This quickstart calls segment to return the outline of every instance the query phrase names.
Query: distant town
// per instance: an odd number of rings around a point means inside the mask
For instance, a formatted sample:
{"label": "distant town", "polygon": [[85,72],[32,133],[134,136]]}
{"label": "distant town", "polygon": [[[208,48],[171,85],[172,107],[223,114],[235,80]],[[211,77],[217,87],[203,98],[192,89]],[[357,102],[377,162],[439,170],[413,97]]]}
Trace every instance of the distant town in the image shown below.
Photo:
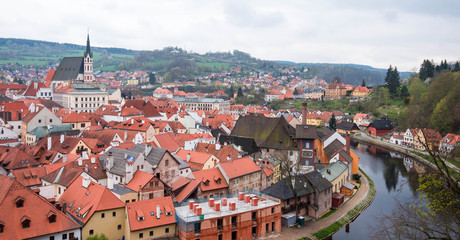
{"label": "distant town", "polygon": [[[1,65],[0,74],[0,239],[47,239],[51,240],[104,239],[234,239],[297,238],[315,236],[313,232],[303,235],[287,235],[292,227],[306,230],[322,219],[329,219],[332,223],[343,218],[335,211],[352,212],[354,218],[367,207],[375,196],[374,184],[360,170],[360,158],[354,149],[352,141],[364,142],[420,156],[434,149],[447,156],[460,148],[460,137],[454,128],[419,128],[412,119],[404,121],[397,118],[415,94],[414,80],[400,79],[397,69],[390,66],[384,86],[368,87],[365,80],[358,86],[343,83],[338,76],[329,82],[320,78],[306,78],[307,67],[284,67],[279,74],[264,70],[245,70],[243,66],[234,66],[180,81],[171,81],[168,76],[145,71],[95,71],[93,54],[88,33],[85,51],[73,57],[65,57],[57,64],[44,67],[34,67],[10,63]],[[458,172],[455,156],[449,167]]]}

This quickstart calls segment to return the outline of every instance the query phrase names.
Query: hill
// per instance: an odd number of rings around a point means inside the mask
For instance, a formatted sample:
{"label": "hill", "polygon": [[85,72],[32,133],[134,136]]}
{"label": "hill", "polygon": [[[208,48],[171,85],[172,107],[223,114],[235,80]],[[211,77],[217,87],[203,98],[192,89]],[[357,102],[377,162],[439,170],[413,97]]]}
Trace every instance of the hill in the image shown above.
{"label": "hill", "polygon": [[[231,52],[219,52],[200,54],[186,51],[176,47],[167,47],[161,50],[147,51],[140,51],[117,48],[110,48],[92,47],[94,54],[95,70],[104,70],[108,71],[123,70],[132,71],[136,70],[153,71],[160,75],[165,77],[167,81],[176,81],[187,80],[197,76],[216,72],[236,66],[242,67],[242,71],[258,71],[275,72],[284,67],[295,66],[308,68],[308,72],[301,77],[316,77],[324,79],[330,83],[335,76],[340,77],[344,83],[356,85],[360,85],[363,79],[371,86],[383,84],[386,70],[373,68],[369,66],[350,64],[306,63],[296,63],[284,61],[271,61],[254,58],[250,54],[235,50]],[[8,38],[0,38],[0,64],[15,63],[45,67],[57,64],[63,57],[72,56],[82,56],[86,46],[80,45],[32,40]],[[407,77],[411,73],[401,73],[401,78]]]}

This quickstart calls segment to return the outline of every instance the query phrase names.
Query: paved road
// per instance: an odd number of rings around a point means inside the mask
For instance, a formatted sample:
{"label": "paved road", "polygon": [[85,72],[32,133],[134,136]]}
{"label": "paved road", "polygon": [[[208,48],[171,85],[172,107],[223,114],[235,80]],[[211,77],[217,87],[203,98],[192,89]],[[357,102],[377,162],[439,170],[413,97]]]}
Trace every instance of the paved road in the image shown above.
{"label": "paved road", "polygon": [[314,220],[306,223],[304,227],[300,228],[294,227],[283,227],[281,235],[275,236],[270,238],[291,239],[298,239],[304,237],[309,236],[318,231],[329,226],[344,216],[358,204],[363,201],[369,190],[369,183],[366,177],[362,176],[361,178],[362,182],[361,186],[353,197],[345,203],[335,212],[329,216],[323,219],[318,220]]}

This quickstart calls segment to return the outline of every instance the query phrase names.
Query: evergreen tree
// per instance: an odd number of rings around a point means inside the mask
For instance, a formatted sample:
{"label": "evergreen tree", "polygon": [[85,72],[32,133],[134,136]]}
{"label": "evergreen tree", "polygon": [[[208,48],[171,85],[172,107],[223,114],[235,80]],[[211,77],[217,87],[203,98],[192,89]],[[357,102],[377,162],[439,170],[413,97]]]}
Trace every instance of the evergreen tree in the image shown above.
{"label": "evergreen tree", "polygon": [[336,129],[336,119],[334,114],[333,113],[329,121],[329,128],[335,131]]}
{"label": "evergreen tree", "polygon": [[400,85],[400,79],[399,74],[396,67],[393,69],[391,65],[390,65],[385,78],[385,87],[388,88],[389,92],[390,92],[391,96],[396,96],[397,91]]}
{"label": "evergreen tree", "polygon": [[150,72],[152,73],[149,73],[149,83],[153,85],[154,84],[156,83],[156,77],[154,72]]}
{"label": "evergreen tree", "polygon": [[[422,81],[426,80],[426,78],[432,78],[434,75],[435,68],[434,64],[430,61],[425,59],[421,65],[419,73],[420,77],[421,82]],[[438,66],[436,66],[436,70],[440,69],[440,67]]]}
{"label": "evergreen tree", "polygon": [[453,71],[456,72],[460,71],[460,63],[457,61],[454,66],[454,67]]}
{"label": "evergreen tree", "polygon": [[295,88],[293,94],[294,95],[298,95],[299,94],[297,88]]}
{"label": "evergreen tree", "polygon": [[233,86],[232,84],[229,90],[229,94],[228,92],[230,98],[233,98],[234,96],[234,91]]}
{"label": "evergreen tree", "polygon": [[403,86],[401,89],[400,93],[400,97],[402,98],[409,97],[409,92],[406,86]]}
{"label": "evergreen tree", "polygon": [[366,83],[363,77],[362,82],[361,86],[363,87],[366,87]]}
{"label": "evergreen tree", "polygon": [[243,95],[244,97],[243,92],[241,87],[239,88],[238,89],[237,97],[243,97]]}

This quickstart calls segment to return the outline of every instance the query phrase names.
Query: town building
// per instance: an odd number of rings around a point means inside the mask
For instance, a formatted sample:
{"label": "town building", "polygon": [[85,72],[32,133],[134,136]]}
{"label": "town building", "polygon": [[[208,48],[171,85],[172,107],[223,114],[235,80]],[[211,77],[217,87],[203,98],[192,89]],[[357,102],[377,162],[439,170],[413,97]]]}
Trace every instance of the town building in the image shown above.
{"label": "town building", "polygon": [[194,111],[201,110],[205,111],[218,110],[222,113],[225,114],[230,114],[230,102],[222,99],[215,98],[211,98],[189,97],[175,97],[171,99],[173,100],[172,101],[176,102],[181,106],[185,106],[185,110],[188,111]]}
{"label": "town building", "polygon": [[212,198],[200,200],[192,200],[176,206],[178,236],[180,240],[213,239],[258,239],[281,233],[281,210],[279,200],[256,191],[248,191],[219,198]]}
{"label": "town building", "polygon": [[332,99],[343,99],[346,95],[347,88],[346,88],[345,84],[341,83],[332,83],[326,88],[325,95],[325,99],[329,100]]}
{"label": "town building", "polygon": [[368,128],[368,132],[370,135],[377,136],[384,135],[392,131],[393,130],[393,126],[391,122],[389,120],[385,119],[378,119],[380,120],[375,120],[369,124]]}
{"label": "town building", "polygon": [[95,86],[87,84],[75,83],[68,85],[61,85],[54,90],[53,100],[65,108],[69,110],[76,111],[77,113],[84,112],[95,112],[100,106],[108,104],[108,93]]}
{"label": "town building", "polygon": [[444,154],[448,154],[454,149],[460,147],[460,135],[456,135],[451,133],[449,133],[441,139],[439,147],[439,151],[443,153]]}
{"label": "town building", "polygon": [[224,162],[217,165],[217,166],[224,175],[226,181],[229,185],[230,193],[234,194],[241,191],[246,191],[251,189],[256,190],[260,190],[265,188],[268,184],[265,175],[260,167],[248,156],[236,160]]}

